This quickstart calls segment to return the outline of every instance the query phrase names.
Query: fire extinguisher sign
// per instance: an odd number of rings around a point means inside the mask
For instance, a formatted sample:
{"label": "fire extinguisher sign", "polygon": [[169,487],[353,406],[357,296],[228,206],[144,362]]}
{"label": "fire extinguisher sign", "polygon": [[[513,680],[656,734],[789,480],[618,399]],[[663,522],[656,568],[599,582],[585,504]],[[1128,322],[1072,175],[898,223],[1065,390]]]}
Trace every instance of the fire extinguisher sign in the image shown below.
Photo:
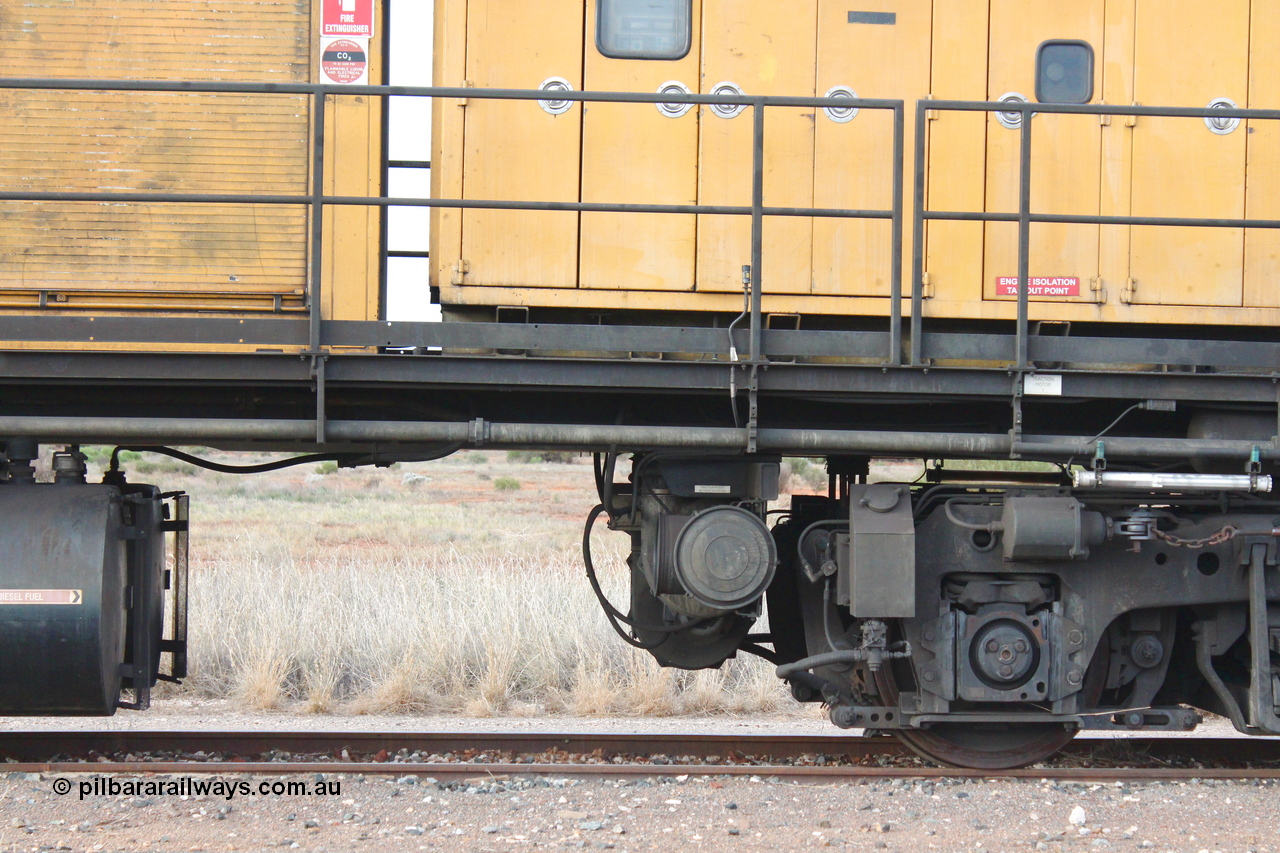
{"label": "fire extinguisher sign", "polygon": [[344,36],[348,37],[369,38],[373,36],[374,0],[322,0],[322,12],[321,33],[322,37],[335,37]]}

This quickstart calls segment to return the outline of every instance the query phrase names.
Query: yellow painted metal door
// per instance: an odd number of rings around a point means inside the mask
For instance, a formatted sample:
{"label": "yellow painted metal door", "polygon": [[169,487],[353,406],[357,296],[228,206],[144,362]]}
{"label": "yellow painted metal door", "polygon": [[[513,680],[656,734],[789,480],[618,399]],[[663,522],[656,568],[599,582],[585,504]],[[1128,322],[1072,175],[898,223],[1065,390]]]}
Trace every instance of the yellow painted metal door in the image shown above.
{"label": "yellow painted metal door", "polygon": [[[1038,48],[1049,40],[1080,41],[1088,44],[1094,54],[1092,85],[1095,101],[1100,88],[1099,61],[1104,54],[1104,0],[1081,0],[1067,4],[1051,0],[991,0],[988,99],[995,101],[1013,93],[1035,102]],[[1032,119],[1032,212],[1048,214],[1098,214],[1100,199],[1102,125],[1097,116],[1039,114]],[[1031,301],[1082,302],[1096,301],[1089,284],[1098,276],[1099,229],[1097,225],[1033,224],[1031,230],[1030,267]],[[1000,120],[1017,117],[1013,113],[988,115],[986,210],[1017,213],[1019,196],[1020,129],[1007,127]],[[1018,226],[1014,223],[988,223],[985,229],[984,299],[1015,301],[1018,287]]]}
{"label": "yellow painted metal door", "polygon": [[[883,0],[863,3],[852,13],[847,2],[819,0],[817,40],[817,95],[822,95],[842,86],[864,98],[904,99],[911,106],[929,93],[932,3],[915,0]],[[855,209],[889,209],[892,203],[893,121],[892,112],[865,110],[855,114],[818,110],[815,119],[815,207]],[[891,275],[891,223],[887,220],[817,219],[813,221],[813,292],[823,294],[889,296]],[[906,146],[910,152],[914,141],[914,122],[908,119]],[[906,258],[910,258],[910,228],[906,232]]]}
{"label": "yellow painted metal door", "polygon": [[[985,198],[985,164],[988,117],[980,113],[958,112],[935,112],[928,124],[928,207],[939,211],[983,210]],[[988,71],[989,0],[944,0],[933,3],[932,75],[931,94],[938,100],[983,100],[987,97]],[[970,306],[981,303],[982,293],[984,224],[980,222],[933,221],[926,223],[926,252],[924,270],[928,278],[931,297],[925,304],[927,310],[945,315],[950,309],[934,308],[945,301]],[[914,103],[907,103],[909,120],[914,125]]]}
{"label": "yellow painted metal door", "polygon": [[[733,83],[748,95],[813,96],[815,88],[815,40],[818,0],[796,0],[782,4],[774,0],[719,1],[703,6],[702,93],[711,93],[720,83]],[[752,180],[752,116],[750,107],[731,117],[723,117],[709,107],[702,107],[700,120],[699,203],[714,205],[750,205]],[[767,206],[810,207],[813,201],[814,109],[770,107],[765,120],[764,202]],[[697,288],[704,291],[741,291],[741,267],[751,262],[750,219],[742,216],[700,215],[698,225]],[[764,223],[763,267],[761,278],[764,294],[811,292],[813,223],[810,218],[770,217]]]}
{"label": "yellow painted metal door", "polygon": [[[654,104],[587,103],[583,117],[582,200],[589,203],[695,204],[698,192],[698,109],[674,105],[660,111]],[[694,285],[696,218],[693,214],[608,213],[582,213],[581,234],[580,287],[588,288],[640,290],[691,290]],[[604,55],[597,45],[597,0],[588,0],[585,46],[585,89],[596,91],[655,92],[681,84],[695,94],[698,90],[700,61],[700,1],[692,2],[690,49],[681,59],[612,58]]]}
{"label": "yellow painted metal door", "polygon": [[[1229,98],[1238,105],[1248,102],[1250,0],[1219,0],[1209,12],[1203,3],[1192,0],[1137,0],[1135,52],[1135,98],[1142,105],[1204,107],[1217,98]],[[1133,129],[1132,211],[1134,216],[1243,217],[1245,204],[1246,129],[1243,124],[1230,133],[1215,133],[1199,118],[1141,118]],[[1242,304],[1243,231],[1236,229],[1133,226],[1130,259],[1131,286],[1122,297],[1131,303],[1238,306]]]}
{"label": "yellow painted metal door", "polygon": [[[1250,121],[1246,136],[1248,146],[1246,212],[1249,218],[1280,219],[1280,121]],[[1274,109],[1280,105],[1280,53],[1274,47],[1280,43],[1280,3],[1254,3],[1251,15],[1251,59],[1249,96],[1251,108]],[[1280,307],[1280,231],[1264,229],[1249,229],[1245,237],[1245,266],[1244,305],[1251,307]]]}
{"label": "yellow painted metal door", "polygon": [[[581,105],[573,103],[560,113],[547,112],[535,101],[506,101],[471,98],[465,105],[463,191],[467,199],[578,202],[580,181]],[[470,0],[467,7],[468,23],[467,79],[473,87],[535,89],[549,79],[558,76],[575,89],[582,89],[582,40],[583,0],[544,0],[535,4],[513,0]],[[454,266],[455,284],[576,287],[578,263],[578,213],[563,211],[467,210],[462,217],[462,256]]]}

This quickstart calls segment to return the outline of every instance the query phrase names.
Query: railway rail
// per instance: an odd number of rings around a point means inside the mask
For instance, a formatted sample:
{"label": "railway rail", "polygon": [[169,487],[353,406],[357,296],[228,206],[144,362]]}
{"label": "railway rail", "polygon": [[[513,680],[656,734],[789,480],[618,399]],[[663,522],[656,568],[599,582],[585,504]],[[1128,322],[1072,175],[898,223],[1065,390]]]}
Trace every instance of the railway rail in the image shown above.
{"label": "railway rail", "polygon": [[7,772],[50,774],[381,774],[427,776],[442,784],[503,782],[513,777],[646,778],[669,776],[758,777],[792,781],[828,781],[888,778],[1054,779],[1068,781],[1172,781],[1192,779],[1280,780],[1280,739],[1248,739],[1233,737],[1078,738],[1054,760],[1036,767],[997,771],[926,766],[897,740],[885,737],[766,735],[751,736],[656,734],[288,732],[2,732],[0,750]]}

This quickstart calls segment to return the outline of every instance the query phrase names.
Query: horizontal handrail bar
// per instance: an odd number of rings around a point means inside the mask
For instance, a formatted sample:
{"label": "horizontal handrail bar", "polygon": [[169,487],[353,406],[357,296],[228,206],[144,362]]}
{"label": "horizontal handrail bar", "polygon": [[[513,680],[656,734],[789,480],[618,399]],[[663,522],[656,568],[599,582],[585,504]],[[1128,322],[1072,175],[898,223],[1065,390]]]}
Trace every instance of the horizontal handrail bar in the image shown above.
{"label": "horizontal handrail bar", "polygon": [[[354,206],[552,211],[725,215],[752,215],[751,206],[634,204],[574,202],[549,202],[401,197],[387,197],[284,195],[114,192],[0,191],[0,201],[157,203],[247,204],[312,205],[317,198],[321,205]],[[893,210],[871,210],[816,208],[764,207],[762,212],[767,216],[893,219]]]}
{"label": "horizontal handrail bar", "polygon": [[[1031,213],[1028,218],[1034,223],[1172,226],[1247,228],[1260,228],[1271,229],[1280,228],[1280,220],[1237,218],[1211,218],[1059,214],[1046,214]],[[941,211],[925,210],[922,215],[925,220],[962,221],[1020,222],[1020,215],[1015,213],[958,211]]]}
{"label": "horizontal handrail bar", "polygon": [[892,111],[904,107],[904,100],[878,99],[855,99],[840,97],[810,97],[644,93],[562,90],[389,86],[324,84],[117,80],[74,78],[0,78],[0,89],[109,91],[135,91],[224,94],[267,94],[432,97],[467,99],[600,102],[664,104],[668,103],[718,105],[817,107],[834,107]]}
{"label": "horizontal handrail bar", "polygon": [[985,101],[930,100],[918,102],[921,107],[931,111],[999,112],[1127,116],[1208,118],[1206,117],[1251,118],[1271,120],[1280,120],[1280,110],[1245,108],[1177,107],[1158,107],[1135,105],[1085,104],[1067,104],[1014,101],[1001,102]]}

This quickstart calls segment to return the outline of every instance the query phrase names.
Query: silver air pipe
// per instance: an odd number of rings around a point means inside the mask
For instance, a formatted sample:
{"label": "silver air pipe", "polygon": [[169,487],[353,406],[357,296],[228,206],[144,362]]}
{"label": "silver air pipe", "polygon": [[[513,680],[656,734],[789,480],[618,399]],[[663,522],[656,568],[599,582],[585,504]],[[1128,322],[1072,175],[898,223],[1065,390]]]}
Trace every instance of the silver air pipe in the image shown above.
{"label": "silver air pipe", "polygon": [[1177,473],[1155,473],[1079,470],[1073,473],[1073,485],[1077,488],[1106,488],[1180,492],[1185,491],[1245,491],[1255,493],[1271,492],[1273,476],[1260,474],[1228,475]]}

